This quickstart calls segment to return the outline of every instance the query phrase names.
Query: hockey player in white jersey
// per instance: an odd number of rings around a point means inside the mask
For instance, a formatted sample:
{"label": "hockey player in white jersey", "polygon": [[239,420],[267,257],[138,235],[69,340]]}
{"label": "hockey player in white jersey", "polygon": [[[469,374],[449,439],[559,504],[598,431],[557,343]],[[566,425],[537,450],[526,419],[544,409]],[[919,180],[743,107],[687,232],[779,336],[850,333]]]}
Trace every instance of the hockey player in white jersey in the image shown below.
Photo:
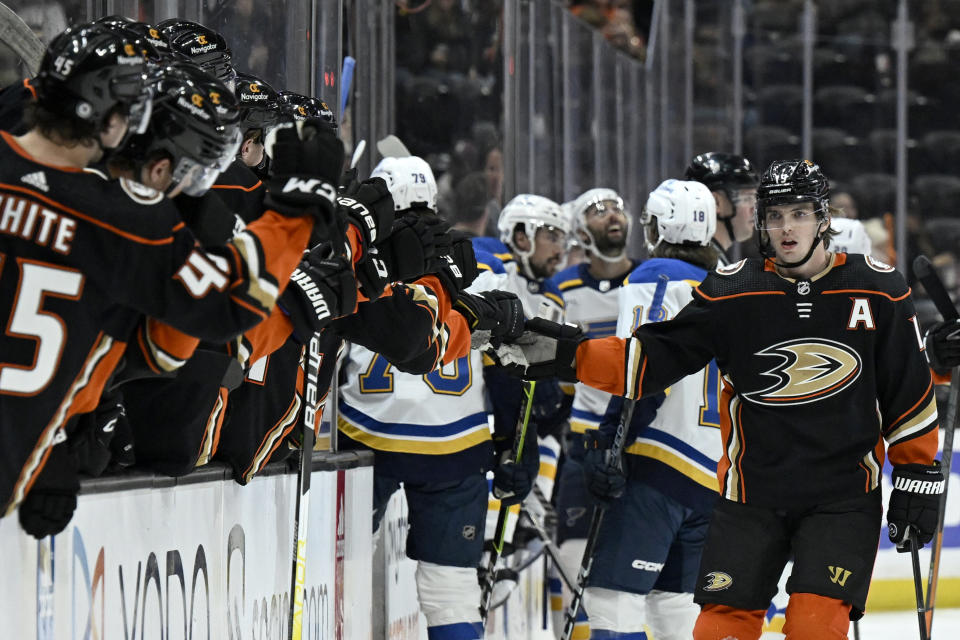
{"label": "hockey player in white jersey", "polygon": [[[480,591],[476,571],[481,557],[487,500],[486,470],[492,467],[493,455],[482,383],[482,356],[478,350],[424,375],[406,373],[391,365],[384,357],[356,344],[349,344],[342,367],[338,426],[343,437],[375,451],[374,480],[374,523],[378,527],[390,496],[403,484],[409,509],[408,557],[418,561],[416,580],[421,610],[426,618],[430,640],[475,639],[483,636],[479,611]],[[386,158],[372,174],[386,179],[399,214],[413,212],[436,215],[436,184],[430,168],[420,157]],[[474,297],[462,291],[453,307],[461,312],[473,329],[491,329],[493,341],[512,329],[518,335],[523,323],[521,306],[515,295],[495,291]],[[524,489],[509,486],[513,476],[508,473],[503,485],[520,493]],[[506,322],[483,323],[493,318]]]}
{"label": "hockey player in white jersey", "polygon": [[717,152],[706,152],[693,157],[685,172],[685,180],[700,182],[709,188],[715,200],[718,224],[711,243],[719,255],[719,266],[724,266],[739,259],[739,243],[749,240],[754,233],[753,214],[759,178],[751,162],[745,157],[733,154]]}
{"label": "hockey player in white jersey", "polygon": [[872,242],[863,224],[858,219],[844,218],[831,214],[831,228],[837,232],[831,242],[837,252],[863,254],[868,256],[872,254]]}
{"label": "hockey player in white jersey", "polygon": [[[623,399],[615,398],[594,440],[587,439],[584,460],[589,491],[598,500],[610,503],[599,537],[584,601],[594,638],[646,639],[645,626],[650,628],[657,640],[689,639],[700,608],[692,602],[700,555],[717,490],[716,465],[721,453],[718,394],[720,382],[715,362],[672,386],[667,394],[637,402],[625,450],[625,478],[604,464],[603,452],[612,440]],[[617,335],[628,336],[638,324],[662,321],[675,316],[692,298],[692,290],[717,263],[717,254],[711,244],[716,224],[715,201],[703,183],[666,180],[649,196],[642,220],[655,239],[648,238],[652,257],[634,270],[621,290]]]}
{"label": "hockey player in white jersey", "polygon": [[[587,191],[565,205],[569,210],[578,242],[584,247],[588,261],[564,269],[552,279],[563,294],[566,307],[566,322],[577,325],[588,335],[595,337],[613,336],[616,331],[620,288],[627,276],[640,262],[627,257],[627,245],[631,220],[624,201],[616,191],[606,188],[595,188]],[[593,504],[585,488],[582,468],[576,457],[565,456],[560,468],[556,491],[556,501],[558,517],[557,540],[568,575],[575,575],[582,556]],[[567,450],[583,450],[582,436],[586,430],[598,428],[606,411],[611,395],[582,384],[563,389],[574,394],[570,418],[570,432],[567,436]],[[550,576],[551,605],[557,634],[562,630],[562,616],[569,594],[561,595],[561,580],[556,576]],[[586,636],[588,632],[585,614],[582,609],[573,634]]]}

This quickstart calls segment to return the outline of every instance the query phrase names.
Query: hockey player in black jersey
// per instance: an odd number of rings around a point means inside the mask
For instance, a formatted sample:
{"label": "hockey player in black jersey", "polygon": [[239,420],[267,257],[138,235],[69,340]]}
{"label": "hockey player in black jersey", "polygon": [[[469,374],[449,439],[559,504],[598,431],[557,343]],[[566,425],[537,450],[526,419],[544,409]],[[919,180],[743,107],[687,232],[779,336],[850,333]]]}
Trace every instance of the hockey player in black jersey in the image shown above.
{"label": "hockey player in black jersey", "polygon": [[700,182],[710,188],[716,202],[718,224],[712,243],[720,257],[719,266],[723,266],[739,258],[739,243],[749,240],[754,232],[753,213],[758,177],[753,166],[747,158],[737,155],[718,152],[707,152],[693,157],[685,172],[685,179]]}
{"label": "hockey player in black jersey", "polygon": [[[286,174],[274,176],[281,185],[265,215],[219,247],[200,248],[167,198],[126,181],[105,181],[82,170],[127,136],[131,116],[149,114],[145,57],[134,41],[121,34],[97,28],[77,28],[54,39],[47,51],[36,84],[38,98],[27,110],[28,132],[20,137],[0,132],[0,198],[0,312],[10,329],[0,340],[0,427],[4,444],[0,469],[0,498],[6,515],[23,500],[46,463],[53,443],[70,437],[73,416],[96,408],[103,386],[124,353],[133,318],[147,314],[199,338],[225,342],[266,317],[303,250],[312,227],[327,225],[333,202],[319,194],[282,192],[289,178],[335,180],[342,164],[342,144],[324,134],[303,143],[292,129],[286,134]],[[163,332],[150,335],[157,345],[165,344]],[[317,162],[330,155],[330,163]]]}
{"label": "hockey player in black jersey", "polygon": [[263,80],[251,74],[238,73],[235,94],[240,106],[243,137],[238,158],[261,179],[268,174],[269,160],[264,147],[266,136],[270,129],[279,123],[281,112],[278,92]]}
{"label": "hockey player in black jersey", "polygon": [[815,164],[805,161],[775,161],[762,175],[755,218],[765,259],[747,259],[711,273],[694,291],[693,300],[671,321],[640,326],[630,338],[585,339],[571,328],[534,321],[522,343],[501,349],[501,360],[514,359],[525,376],[561,375],[631,399],[656,393],[715,358],[721,374],[720,418],[723,455],[717,469],[720,491],[702,558],[694,600],[703,606],[694,631],[695,640],[759,638],[764,615],[790,553],[796,562],[786,588],[790,595],[784,631],[789,639],[845,638],[850,620],[862,616],[879,539],[881,515],[880,478],[885,455],[893,466],[894,485],[887,512],[888,536],[899,546],[927,543],[935,533],[944,479],[937,460],[937,412],[931,379],[908,286],[899,272],[868,257],[829,251],[828,182]]}

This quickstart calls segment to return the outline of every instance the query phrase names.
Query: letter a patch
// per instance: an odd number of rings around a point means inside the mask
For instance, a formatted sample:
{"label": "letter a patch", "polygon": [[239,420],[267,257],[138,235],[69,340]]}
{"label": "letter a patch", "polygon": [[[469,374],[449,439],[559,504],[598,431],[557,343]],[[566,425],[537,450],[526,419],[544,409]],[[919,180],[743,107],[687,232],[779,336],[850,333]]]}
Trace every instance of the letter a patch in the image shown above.
{"label": "letter a patch", "polygon": [[862,323],[864,329],[871,330],[875,330],[875,324],[870,304],[868,298],[852,297],[852,305],[851,312],[847,326],[847,330],[857,330]]}

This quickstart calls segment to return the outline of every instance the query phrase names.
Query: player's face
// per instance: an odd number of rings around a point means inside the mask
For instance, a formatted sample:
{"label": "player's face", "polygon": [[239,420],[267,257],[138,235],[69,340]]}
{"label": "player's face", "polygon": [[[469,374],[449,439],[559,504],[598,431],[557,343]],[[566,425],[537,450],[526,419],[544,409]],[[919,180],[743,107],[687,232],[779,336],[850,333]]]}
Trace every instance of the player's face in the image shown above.
{"label": "player's face", "polygon": [[563,263],[567,249],[567,241],[566,234],[561,230],[551,227],[542,227],[536,230],[535,239],[535,248],[529,260],[530,266],[534,276],[539,279],[545,279],[555,275]]}
{"label": "player's face", "polygon": [[803,202],[780,205],[767,206],[764,215],[765,227],[779,262],[796,262],[802,260],[809,250],[821,226],[818,222],[814,202]]}
{"label": "player's face", "polygon": [[126,135],[128,128],[128,120],[127,116],[117,112],[113,112],[110,116],[104,129],[100,135],[101,146],[105,149],[113,149],[119,146]]}
{"label": "player's face", "polygon": [[617,201],[609,200],[590,206],[584,214],[588,231],[592,235],[597,248],[603,255],[618,255],[627,242],[627,214]]}
{"label": "player's face", "polygon": [[756,199],[756,188],[738,188],[729,192],[732,205],[735,214],[732,221],[735,241],[740,242],[748,240],[752,235],[754,230],[753,215]]}
{"label": "player's face", "polygon": [[258,166],[262,163],[264,152],[263,135],[261,131],[259,135],[249,138],[242,143],[241,150],[241,158],[245,165],[249,167],[254,167]]}

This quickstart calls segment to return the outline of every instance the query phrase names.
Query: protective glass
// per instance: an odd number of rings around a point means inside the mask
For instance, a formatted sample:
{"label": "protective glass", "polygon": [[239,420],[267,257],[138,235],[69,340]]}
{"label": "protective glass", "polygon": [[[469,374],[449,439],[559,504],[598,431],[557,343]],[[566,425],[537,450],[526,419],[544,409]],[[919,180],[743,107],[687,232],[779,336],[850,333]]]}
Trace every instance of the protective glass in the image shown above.
{"label": "protective glass", "polygon": [[727,191],[728,196],[731,201],[731,203],[734,207],[746,204],[754,204],[756,200],[756,188],[741,188],[739,189],[731,189]]}
{"label": "protective glass", "polygon": [[215,183],[221,172],[220,168],[204,166],[188,158],[181,158],[172,176],[173,182],[180,186],[181,192],[193,197],[199,197],[205,194]]}
{"label": "protective glass", "polygon": [[587,220],[596,219],[600,219],[612,214],[627,217],[627,213],[622,200],[604,200],[590,205],[585,212],[585,216]]}
{"label": "protective glass", "polygon": [[232,163],[238,154],[242,141],[243,136],[239,128],[234,127],[232,139],[224,148],[223,152],[215,165],[215,169],[219,172],[225,171]]}
{"label": "protective glass", "polygon": [[794,227],[817,224],[821,221],[822,209],[811,208],[803,203],[798,203],[793,206],[779,206],[775,208],[758,206],[755,210],[755,219],[756,227],[761,230],[780,229],[790,225]]}

